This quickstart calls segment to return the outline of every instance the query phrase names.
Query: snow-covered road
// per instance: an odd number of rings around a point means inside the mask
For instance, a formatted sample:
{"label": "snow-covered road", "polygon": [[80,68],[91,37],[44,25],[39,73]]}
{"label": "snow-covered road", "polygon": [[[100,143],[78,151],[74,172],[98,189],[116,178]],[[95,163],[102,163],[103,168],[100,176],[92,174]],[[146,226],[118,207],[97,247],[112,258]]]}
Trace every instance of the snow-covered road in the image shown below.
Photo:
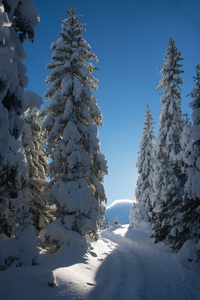
{"label": "snow-covered road", "polygon": [[96,274],[95,278],[96,282],[96,286],[91,293],[89,298],[90,300],[97,299],[95,300],[106,299],[144,299],[144,294],[145,290],[143,288],[145,285],[143,273],[143,267],[141,263],[141,260],[136,252],[134,251],[130,241],[124,237],[108,231],[106,231],[101,234],[103,242],[108,244],[114,249],[106,258],[102,263]]}
{"label": "snow-covered road", "polygon": [[200,278],[199,265],[186,261],[181,261],[177,254],[172,254],[162,245],[154,245],[148,234],[141,230],[126,230],[122,227],[112,231],[108,230],[101,233],[101,238],[105,243],[109,243],[114,249],[101,265],[96,275],[96,286],[91,293],[89,299],[92,300],[98,300],[103,299],[107,300],[115,299],[132,300],[136,299],[157,300],[161,299],[164,300],[179,300],[200,299]]}
{"label": "snow-covered road", "polygon": [[[113,227],[100,232],[100,236],[98,242],[91,242],[90,250],[86,252],[80,246],[79,241],[61,247],[57,253],[49,255],[40,255],[39,266],[18,268],[12,267],[4,271],[0,272],[0,300],[18,300],[25,299],[34,300],[38,299],[45,300],[63,299],[64,300],[75,300],[79,299],[86,300],[155,300],[200,300],[200,263],[194,261],[190,262],[183,256],[170,252],[168,248],[162,244],[158,244],[154,245],[148,229],[129,229],[127,225]],[[48,283],[54,283],[53,287]]]}

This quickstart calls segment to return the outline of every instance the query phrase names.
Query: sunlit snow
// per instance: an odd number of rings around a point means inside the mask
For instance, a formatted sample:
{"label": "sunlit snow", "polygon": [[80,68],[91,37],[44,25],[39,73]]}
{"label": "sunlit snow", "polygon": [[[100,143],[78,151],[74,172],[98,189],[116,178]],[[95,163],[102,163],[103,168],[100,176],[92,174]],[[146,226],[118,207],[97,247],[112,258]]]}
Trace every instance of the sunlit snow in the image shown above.
{"label": "sunlit snow", "polygon": [[91,300],[121,300],[138,300],[142,299],[157,300],[198,300],[200,297],[200,275],[199,262],[195,261],[193,247],[192,243],[188,243],[178,254],[170,252],[168,248],[162,244],[153,244],[153,240],[150,237],[150,229],[129,229],[127,225],[118,225],[99,232],[99,240],[96,242],[89,240],[90,245],[87,251],[84,244],[82,244],[83,238],[73,240],[69,245],[66,243],[54,254],[40,254],[39,260],[39,264],[36,266],[11,267],[4,271],[0,272],[0,280],[1,284],[0,295],[0,299],[13,300],[29,299],[30,300],[40,299],[44,300],[55,299],[61,299],[70,300],[74,299]]}

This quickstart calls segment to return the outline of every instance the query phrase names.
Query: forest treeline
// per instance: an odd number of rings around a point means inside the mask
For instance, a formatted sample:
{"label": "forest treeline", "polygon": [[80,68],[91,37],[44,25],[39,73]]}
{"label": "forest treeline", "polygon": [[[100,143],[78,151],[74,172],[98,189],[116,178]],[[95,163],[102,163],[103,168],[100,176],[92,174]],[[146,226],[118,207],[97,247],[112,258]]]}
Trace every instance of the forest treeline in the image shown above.
{"label": "forest treeline", "polygon": [[154,126],[155,122],[148,104],[145,114],[145,119],[142,130],[142,138],[140,142],[139,154],[136,165],[138,169],[138,176],[135,193],[137,204],[132,206],[130,217],[130,227],[138,226],[143,221],[147,221],[151,223],[152,227],[152,236],[155,242],[163,241],[167,244],[174,250],[179,250],[186,240],[191,240],[197,243],[197,251],[200,247],[199,239],[200,237],[200,65],[196,66],[195,86],[188,96],[190,96],[192,101],[188,104],[192,109],[192,122],[187,114],[183,114],[181,110],[181,86],[183,82],[181,75],[183,72],[181,62],[181,53],[177,48],[173,39],[169,39],[167,50],[164,57],[164,63],[158,68],[161,68],[161,79],[157,89],[162,91],[160,101],[162,105],[159,121],[158,135],[155,138],[154,131]]}

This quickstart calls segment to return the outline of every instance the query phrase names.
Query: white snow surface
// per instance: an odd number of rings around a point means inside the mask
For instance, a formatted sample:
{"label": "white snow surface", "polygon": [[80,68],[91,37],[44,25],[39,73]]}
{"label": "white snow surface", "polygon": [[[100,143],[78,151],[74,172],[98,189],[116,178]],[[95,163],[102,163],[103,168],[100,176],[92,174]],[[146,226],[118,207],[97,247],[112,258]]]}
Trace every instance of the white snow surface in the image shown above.
{"label": "white snow surface", "polygon": [[70,243],[65,243],[55,254],[40,254],[39,259],[39,264],[35,266],[11,267],[4,271],[0,271],[0,280],[1,284],[0,295],[0,299],[13,300],[29,299],[30,300],[40,299],[44,300],[55,299],[76,300],[74,299],[97,300],[138,300],[142,299],[151,300],[196,300],[200,299],[200,270],[199,266],[200,262],[195,261],[191,243],[187,243],[182,252],[177,253],[173,253],[163,244],[154,244],[150,236],[150,229],[138,229],[131,229],[126,225],[117,225],[99,232],[99,240],[95,242],[90,240],[90,246],[87,251],[85,246],[81,237],[77,237]]}

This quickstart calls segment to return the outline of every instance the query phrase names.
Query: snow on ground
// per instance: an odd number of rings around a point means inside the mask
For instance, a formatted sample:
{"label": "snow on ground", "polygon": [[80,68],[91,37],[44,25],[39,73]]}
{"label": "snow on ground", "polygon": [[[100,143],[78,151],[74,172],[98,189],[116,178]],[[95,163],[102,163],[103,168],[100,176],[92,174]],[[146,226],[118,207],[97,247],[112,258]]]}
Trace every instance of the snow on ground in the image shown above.
{"label": "snow on ground", "polygon": [[90,300],[138,300],[142,299],[149,300],[200,300],[200,263],[195,261],[189,262],[186,258],[186,253],[183,251],[181,255],[170,252],[168,248],[162,244],[153,244],[148,227],[141,229],[129,229],[127,224],[122,226],[113,226],[106,230],[100,232],[100,239],[96,242],[90,241],[90,246],[87,252],[85,250],[85,245],[80,246],[77,240],[69,245],[65,244],[54,254],[40,254],[39,265],[30,267],[30,266],[17,268],[11,267],[5,271],[0,271],[0,280],[1,284],[0,293],[0,299],[4,300],[19,300],[23,299],[34,300],[38,299],[47,300],[60,299],[71,300],[75,299]]}

